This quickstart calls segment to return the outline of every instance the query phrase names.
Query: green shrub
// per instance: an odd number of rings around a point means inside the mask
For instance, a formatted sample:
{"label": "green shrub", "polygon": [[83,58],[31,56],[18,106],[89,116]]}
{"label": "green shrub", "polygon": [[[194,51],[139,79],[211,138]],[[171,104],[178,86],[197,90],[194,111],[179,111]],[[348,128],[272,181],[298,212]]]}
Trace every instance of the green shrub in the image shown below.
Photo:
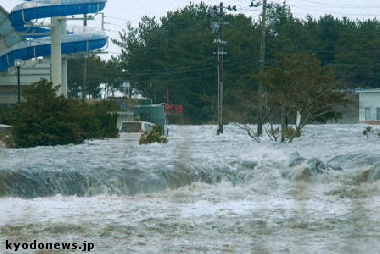
{"label": "green shrub", "polygon": [[109,113],[117,107],[110,102],[97,103],[90,105],[78,100],[67,99],[62,96],[57,96],[57,87],[53,87],[51,82],[44,80],[35,83],[23,90],[23,94],[24,100],[16,106],[16,114],[9,120],[12,127],[12,142],[14,147],[26,147],[43,146],[62,145],[72,143],[76,144],[81,143],[86,139],[97,138],[116,137],[116,115]]}
{"label": "green shrub", "polygon": [[139,144],[160,143],[167,143],[168,141],[166,137],[162,135],[163,131],[163,129],[161,126],[157,125],[155,126],[154,126],[152,130],[145,135],[147,136],[142,136],[139,141]]}

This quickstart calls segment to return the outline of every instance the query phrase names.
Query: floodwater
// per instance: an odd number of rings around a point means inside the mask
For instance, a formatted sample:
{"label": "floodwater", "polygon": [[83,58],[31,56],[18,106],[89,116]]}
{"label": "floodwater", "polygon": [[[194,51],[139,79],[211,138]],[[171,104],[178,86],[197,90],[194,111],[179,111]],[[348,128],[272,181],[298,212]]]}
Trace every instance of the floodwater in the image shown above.
{"label": "floodwater", "polygon": [[[85,144],[24,149],[0,149],[0,253],[80,253],[90,249],[90,253],[349,253],[380,253],[380,138],[374,133],[367,138],[363,135],[364,125],[316,125],[305,127],[303,136],[290,144],[274,143],[264,138],[260,144],[250,138],[243,129],[232,124],[224,127],[224,134],[216,136],[216,126],[170,126],[170,138],[168,144],[139,145],[135,143],[126,143],[116,139],[87,141]],[[63,250],[61,243],[76,243],[76,249]],[[59,250],[44,249],[46,243],[58,243]],[[16,252],[14,243],[21,243]],[[32,250],[30,243],[36,243]]]}

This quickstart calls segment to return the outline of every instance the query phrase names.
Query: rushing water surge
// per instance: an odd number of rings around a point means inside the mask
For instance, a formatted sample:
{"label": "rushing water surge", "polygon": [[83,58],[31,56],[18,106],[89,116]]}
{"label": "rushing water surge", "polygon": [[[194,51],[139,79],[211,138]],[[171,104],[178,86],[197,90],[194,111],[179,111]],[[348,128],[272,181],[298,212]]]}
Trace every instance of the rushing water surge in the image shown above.
{"label": "rushing water surge", "polygon": [[26,149],[0,149],[0,253],[15,253],[14,244],[10,250],[5,243],[37,243],[35,250],[19,248],[16,253],[54,253],[58,251],[43,249],[45,243],[77,243],[82,249],[62,250],[62,245],[57,253],[73,253],[92,247],[91,253],[354,253],[380,253],[380,138],[376,136],[365,137],[362,133],[364,125],[318,125],[305,128],[303,136],[290,144],[273,143],[268,140],[258,143],[249,137],[244,130],[233,124],[224,127],[224,134],[217,136],[215,126],[170,126],[169,144],[140,145],[115,139],[88,141],[84,144]]}

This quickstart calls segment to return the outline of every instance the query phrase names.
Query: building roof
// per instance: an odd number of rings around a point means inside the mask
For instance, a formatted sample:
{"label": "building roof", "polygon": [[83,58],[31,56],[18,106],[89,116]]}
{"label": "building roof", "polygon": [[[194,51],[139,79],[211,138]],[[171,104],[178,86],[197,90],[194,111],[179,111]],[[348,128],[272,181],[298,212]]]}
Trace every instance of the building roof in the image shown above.
{"label": "building roof", "polygon": [[365,88],[361,89],[356,89],[356,93],[380,93],[380,88],[374,88],[366,89],[368,88]]}

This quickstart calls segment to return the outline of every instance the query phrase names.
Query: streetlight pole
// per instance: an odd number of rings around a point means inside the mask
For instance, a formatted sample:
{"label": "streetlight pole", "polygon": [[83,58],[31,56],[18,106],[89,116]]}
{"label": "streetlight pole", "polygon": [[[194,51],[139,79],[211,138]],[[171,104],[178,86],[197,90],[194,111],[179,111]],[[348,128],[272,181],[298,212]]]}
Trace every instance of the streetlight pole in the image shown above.
{"label": "streetlight pole", "polygon": [[[88,58],[87,60],[88,54],[87,50],[86,48],[86,53],[84,54],[83,63],[83,75],[82,92],[82,100],[85,101],[87,96],[87,90],[88,92],[87,85],[87,81],[88,75],[87,77],[88,65]],[[84,15],[83,26],[86,27],[87,27],[88,21],[87,23],[88,19],[87,14]]]}
{"label": "streetlight pole", "polygon": [[17,59],[15,60],[15,64],[17,68],[17,83],[18,89],[17,87],[18,91],[18,103],[22,102],[21,101],[21,88],[20,77],[20,73],[21,61],[23,60]]}

